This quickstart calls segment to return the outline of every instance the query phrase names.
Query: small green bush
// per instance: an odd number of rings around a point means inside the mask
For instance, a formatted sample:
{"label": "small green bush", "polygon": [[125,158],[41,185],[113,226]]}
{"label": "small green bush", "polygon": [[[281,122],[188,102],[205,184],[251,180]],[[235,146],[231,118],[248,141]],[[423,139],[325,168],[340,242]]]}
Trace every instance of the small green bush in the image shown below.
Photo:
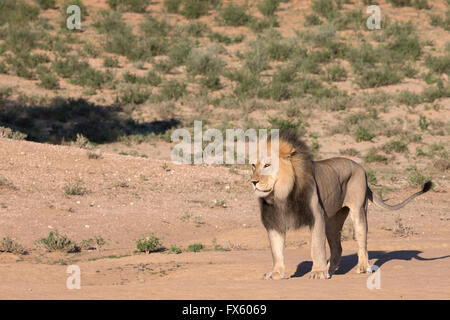
{"label": "small green bush", "polygon": [[146,88],[139,85],[135,86],[129,86],[121,90],[120,94],[119,99],[121,103],[130,104],[135,104],[137,105],[145,103],[149,98],[151,94],[151,92]]}
{"label": "small green bush", "polygon": [[272,117],[268,120],[272,129],[278,129],[281,131],[291,131],[297,133],[304,134],[303,122],[299,119],[300,120],[286,119],[281,119],[277,117]]}
{"label": "small green bush", "polygon": [[40,66],[37,72],[39,76],[40,81],[39,86],[40,86],[46,89],[53,90],[58,89],[59,87],[59,79],[56,75],[52,73],[50,69],[46,67]]}
{"label": "small green bush", "polygon": [[327,0],[312,0],[311,5],[312,10],[317,14],[327,19],[334,16],[336,9],[334,2],[335,1]]}
{"label": "small green bush", "polygon": [[79,196],[84,195],[88,193],[88,190],[83,186],[83,182],[80,180],[76,180],[78,181],[72,182],[68,181],[66,185],[63,188],[64,193],[67,195],[77,195]]}
{"label": "small green bush", "polygon": [[81,248],[77,244],[71,240],[65,235],[60,235],[57,230],[49,233],[48,237],[39,239],[35,243],[37,247],[43,248],[50,252],[56,251],[75,252],[79,252]]}
{"label": "small green bush", "polygon": [[390,85],[394,84],[399,83],[402,79],[401,75],[394,70],[386,65],[381,68],[373,69],[364,69],[361,73],[360,77],[356,81],[358,85],[362,88],[372,88]]}
{"label": "small green bush", "polygon": [[144,252],[148,254],[152,252],[159,251],[162,249],[162,241],[158,238],[152,233],[150,235],[141,237],[140,239],[136,240],[136,244],[138,252]]}
{"label": "small green bush", "polygon": [[178,13],[180,5],[181,5],[182,1],[183,0],[164,0],[164,5],[168,13]]}
{"label": "small green bush", "polygon": [[314,26],[322,24],[322,22],[319,17],[319,16],[313,13],[305,16],[305,26]]}
{"label": "small green bush", "polygon": [[207,1],[190,0],[186,0],[185,2],[184,0],[183,10],[182,8],[181,14],[188,19],[197,19],[204,15],[208,13],[209,6],[209,2]]}
{"label": "small green bush", "polygon": [[116,10],[121,10],[134,12],[139,13],[145,12],[146,8],[147,8],[151,1],[152,0],[107,0],[107,2],[111,9]]}
{"label": "small green bush", "polygon": [[4,237],[4,238],[0,240],[0,252],[6,252],[16,254],[26,254],[27,252],[21,244],[16,240],[9,237]]}
{"label": "small green bush", "polygon": [[265,16],[273,16],[278,8],[278,6],[280,2],[280,0],[263,0],[259,2],[257,6],[258,10]]}
{"label": "small green bush", "polygon": [[187,72],[193,75],[197,75],[202,74],[202,75],[213,74],[217,74],[221,69],[223,65],[222,60],[217,57],[213,52],[206,50],[197,48],[192,50],[186,60],[186,68]]}
{"label": "small green bush", "polygon": [[183,82],[173,79],[166,81],[162,84],[161,93],[162,97],[163,97],[170,100],[177,100],[182,97],[186,90],[186,84]]}
{"label": "small green bush", "polygon": [[27,22],[36,20],[39,14],[39,8],[35,6],[29,4],[23,0],[2,0],[0,3],[0,27],[7,23],[16,26],[18,25],[23,26],[27,24]]}
{"label": "small green bush", "polygon": [[377,162],[381,162],[385,164],[389,163],[388,162],[388,158],[385,156],[377,152],[376,148],[371,148],[366,155],[363,156],[363,160],[368,163]]}
{"label": "small green bush", "polygon": [[108,68],[119,68],[119,62],[117,58],[111,57],[106,57],[103,62],[103,67]]}
{"label": "small green bush", "polygon": [[182,253],[182,249],[178,247],[175,245],[171,245],[170,250],[169,248],[169,253],[178,254]]}
{"label": "small green bush", "polygon": [[355,133],[355,139],[357,142],[366,141],[372,141],[372,139],[376,136],[367,128],[359,125]]}
{"label": "small green bush", "polygon": [[177,41],[170,46],[168,50],[168,56],[170,61],[172,65],[177,66],[184,64],[190,53],[193,47],[193,46],[192,42],[188,39],[184,39],[184,40]]}
{"label": "small green bush", "polygon": [[332,65],[326,68],[326,76],[328,80],[333,81],[342,81],[346,79],[347,77],[347,73],[346,69],[342,67],[337,64],[333,65]]}
{"label": "small green bush", "polygon": [[56,4],[56,0],[36,0],[36,1],[40,6],[43,10],[44,9],[54,8]]}
{"label": "small green bush", "polygon": [[247,13],[247,8],[244,6],[238,6],[234,5],[230,2],[227,6],[223,7],[219,13],[219,14],[223,21],[225,25],[230,26],[242,26],[246,24],[246,23],[250,21],[250,17]]}
{"label": "small green bush", "polygon": [[429,177],[424,176],[417,168],[409,168],[409,171],[411,171],[408,177],[408,181],[410,185],[416,187],[420,187],[424,185],[424,183],[432,179]]}
{"label": "small green bush", "polygon": [[100,236],[95,236],[94,238],[90,238],[86,240],[82,240],[80,243],[80,248],[83,249],[91,250],[94,249],[98,250],[102,248],[106,243],[106,241]]}
{"label": "small green bush", "polygon": [[408,151],[408,148],[406,144],[402,141],[397,140],[393,140],[384,144],[381,148],[382,150],[388,154],[389,154],[393,152],[402,153]]}
{"label": "small green bush", "polygon": [[366,171],[367,182],[371,184],[375,184],[377,183],[377,179],[374,171],[369,169],[367,170]]}
{"label": "small green bush", "polygon": [[203,244],[199,243],[193,243],[195,244],[190,244],[187,249],[187,251],[192,252],[197,252],[201,251],[204,247]]}

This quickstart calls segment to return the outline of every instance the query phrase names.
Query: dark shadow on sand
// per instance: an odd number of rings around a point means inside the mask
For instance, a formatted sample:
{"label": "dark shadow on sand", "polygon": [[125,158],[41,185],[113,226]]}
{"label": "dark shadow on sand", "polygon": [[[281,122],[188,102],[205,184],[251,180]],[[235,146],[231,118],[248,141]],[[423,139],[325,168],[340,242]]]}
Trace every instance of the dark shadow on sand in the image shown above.
{"label": "dark shadow on sand", "polygon": [[[406,261],[414,259],[422,261],[429,261],[450,258],[450,255],[443,256],[439,257],[429,258],[424,258],[418,255],[424,252],[416,250],[399,250],[397,251],[386,252],[384,251],[369,251],[369,260],[376,259],[376,261],[371,263],[380,267],[384,264],[392,260],[404,260]],[[358,259],[357,254],[352,254],[350,255],[342,256],[339,266],[338,270],[333,274],[338,275],[345,274],[352,270],[357,265]],[[301,277],[310,272],[312,267],[312,261],[303,261],[298,265],[295,273],[290,277]]]}
{"label": "dark shadow on sand", "polygon": [[104,106],[95,104],[83,99],[61,98],[57,97],[43,104],[26,105],[16,101],[0,100],[0,127],[6,127],[27,135],[26,140],[47,143],[58,144],[77,140],[77,135],[81,134],[93,143],[104,143],[117,141],[126,135],[147,135],[151,134],[160,135],[171,129],[179,126],[181,122],[176,119],[158,120],[147,122],[137,122],[131,117],[132,109],[119,105],[110,105]]}

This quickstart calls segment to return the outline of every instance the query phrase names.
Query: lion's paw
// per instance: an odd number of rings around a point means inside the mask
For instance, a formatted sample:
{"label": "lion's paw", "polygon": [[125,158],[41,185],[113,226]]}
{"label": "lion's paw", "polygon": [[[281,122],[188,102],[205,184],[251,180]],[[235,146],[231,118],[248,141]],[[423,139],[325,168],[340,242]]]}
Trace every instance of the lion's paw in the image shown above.
{"label": "lion's paw", "polygon": [[274,271],[264,274],[264,279],[267,280],[275,280],[286,279],[286,277],[284,272],[277,271]]}
{"label": "lion's paw", "polygon": [[330,277],[328,271],[311,271],[310,275],[310,279],[329,279]]}
{"label": "lion's paw", "polygon": [[373,271],[371,266],[369,265],[358,265],[356,271],[358,274],[361,273],[369,273],[369,275]]}

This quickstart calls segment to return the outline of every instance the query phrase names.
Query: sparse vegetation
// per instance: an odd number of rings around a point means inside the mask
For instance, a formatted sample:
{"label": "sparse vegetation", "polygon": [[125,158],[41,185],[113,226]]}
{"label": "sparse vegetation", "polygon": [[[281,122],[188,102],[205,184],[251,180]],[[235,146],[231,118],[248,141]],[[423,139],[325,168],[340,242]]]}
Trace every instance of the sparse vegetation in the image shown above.
{"label": "sparse vegetation", "polygon": [[63,188],[64,193],[67,195],[71,195],[80,196],[84,195],[89,192],[88,191],[83,185],[83,182],[81,180],[77,180],[74,182],[70,182],[69,180]]}
{"label": "sparse vegetation", "polygon": [[23,255],[27,253],[27,252],[21,244],[15,239],[13,239],[9,237],[5,237],[0,240],[0,252],[4,252]]}
{"label": "sparse vegetation", "polygon": [[57,251],[72,252],[77,252],[81,250],[80,246],[73,241],[69,239],[66,235],[60,235],[58,231],[51,231],[47,237],[39,239],[35,243],[37,247],[42,248],[49,252]]}
{"label": "sparse vegetation", "polygon": [[144,236],[139,239],[136,240],[136,246],[138,251],[140,252],[144,252],[148,254],[152,252],[154,252],[162,250],[162,241],[158,238],[152,233],[150,235]]}
{"label": "sparse vegetation", "polygon": [[189,252],[199,252],[204,248],[203,244],[199,243],[195,243],[188,245],[187,250]]}

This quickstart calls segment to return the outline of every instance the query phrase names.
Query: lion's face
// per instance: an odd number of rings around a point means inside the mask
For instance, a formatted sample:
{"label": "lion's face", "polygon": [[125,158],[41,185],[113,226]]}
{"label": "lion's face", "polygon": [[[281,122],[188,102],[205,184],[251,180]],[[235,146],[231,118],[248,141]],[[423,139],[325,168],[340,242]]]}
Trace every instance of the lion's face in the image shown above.
{"label": "lion's face", "polygon": [[[265,198],[272,194],[277,199],[281,200],[286,198],[293,187],[295,179],[293,167],[289,157],[294,150],[290,150],[288,153],[279,152],[278,159],[278,164],[271,158],[270,154],[266,157],[257,159],[256,163],[252,164],[252,171],[251,182],[254,188],[256,197]],[[282,151],[281,146],[280,147],[280,151]]]}

